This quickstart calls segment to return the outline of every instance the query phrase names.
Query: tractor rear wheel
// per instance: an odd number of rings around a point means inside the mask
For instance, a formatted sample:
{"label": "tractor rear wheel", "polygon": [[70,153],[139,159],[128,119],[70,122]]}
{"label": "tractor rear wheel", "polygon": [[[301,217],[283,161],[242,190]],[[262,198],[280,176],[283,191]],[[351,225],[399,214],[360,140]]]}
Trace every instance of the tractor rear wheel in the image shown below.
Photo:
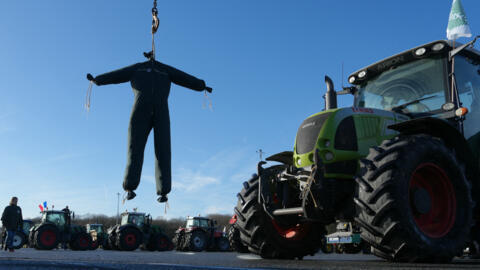
{"label": "tractor rear wheel", "polygon": [[70,248],[73,250],[80,250],[82,251],[90,249],[90,248],[92,244],[91,236],[85,232],[80,232],[73,235],[70,242]]}
{"label": "tractor rear wheel", "polygon": [[356,179],[357,185],[357,194],[354,200],[357,206],[357,222],[362,228],[361,237],[371,245],[374,254],[390,261],[413,262],[448,262],[456,255],[461,254],[469,235],[472,219],[472,211],[473,205],[470,184],[466,178],[463,164],[459,162],[454,151],[445,146],[441,139],[421,134],[422,135],[401,136],[385,141],[378,147],[374,147],[361,165],[360,174]]}
{"label": "tractor rear wheel", "polygon": [[131,227],[129,228],[127,227],[118,233],[117,244],[119,249],[125,251],[131,251],[136,250],[139,246],[141,242],[141,236],[140,232],[136,229]]}
{"label": "tractor rear wheel", "polygon": [[230,247],[231,248],[235,251],[239,252],[240,253],[248,253],[248,247],[244,245],[241,241],[240,236],[240,232],[238,228],[236,228],[236,225],[231,225],[229,229],[227,234],[228,236]]}
{"label": "tractor rear wheel", "polygon": [[[258,175],[246,182],[244,182],[242,191],[237,195],[238,199],[238,203],[234,210],[238,217],[236,225],[240,232],[240,236],[243,243],[247,245],[250,251],[261,256],[262,258],[277,259],[292,259],[296,258],[301,259],[307,255],[313,255],[319,250],[324,231],[324,227],[319,224],[309,222],[305,223],[293,222],[289,225],[281,224],[266,214],[262,205],[258,203],[259,180]],[[276,168],[272,167],[272,173],[277,173]],[[269,167],[264,170],[269,170]]]}
{"label": "tractor rear wheel", "polygon": [[40,226],[35,233],[34,240],[34,244],[35,248],[43,250],[52,250],[52,249],[57,247],[58,244],[60,239],[59,234],[59,232],[57,228],[53,226]]}
{"label": "tractor rear wheel", "polygon": [[25,234],[22,232],[16,232],[14,236],[12,244],[15,249],[20,249],[25,244],[27,239],[26,238]]}
{"label": "tractor rear wheel", "polygon": [[154,240],[156,244],[156,250],[159,251],[165,251],[169,250],[170,241],[168,237],[164,234],[162,233],[158,233],[154,238]]}
{"label": "tractor rear wheel", "polygon": [[207,246],[207,237],[205,233],[201,230],[196,230],[194,231],[186,234],[185,240],[185,244],[188,245],[189,250],[197,252],[200,252],[205,250]]}

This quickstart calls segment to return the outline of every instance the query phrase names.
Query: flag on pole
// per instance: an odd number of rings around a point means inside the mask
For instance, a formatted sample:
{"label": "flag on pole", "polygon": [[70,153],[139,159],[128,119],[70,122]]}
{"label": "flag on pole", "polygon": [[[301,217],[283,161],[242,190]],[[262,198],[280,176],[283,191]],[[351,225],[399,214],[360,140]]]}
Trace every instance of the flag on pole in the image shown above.
{"label": "flag on pole", "polygon": [[448,23],[447,30],[447,40],[455,40],[461,37],[470,37],[472,36],[470,28],[467,20],[466,15],[460,0],[453,0]]}
{"label": "flag on pole", "polygon": [[40,204],[39,203],[39,207],[41,211],[42,213],[44,210],[43,206]]}

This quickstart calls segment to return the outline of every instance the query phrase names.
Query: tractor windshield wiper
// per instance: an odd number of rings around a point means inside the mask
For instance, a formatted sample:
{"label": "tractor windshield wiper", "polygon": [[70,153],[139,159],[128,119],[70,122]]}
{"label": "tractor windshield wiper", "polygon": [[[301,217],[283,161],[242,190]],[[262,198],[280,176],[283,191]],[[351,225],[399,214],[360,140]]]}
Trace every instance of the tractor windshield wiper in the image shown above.
{"label": "tractor windshield wiper", "polygon": [[403,109],[404,109],[409,106],[413,104],[419,103],[421,101],[435,97],[437,97],[437,95],[432,95],[434,96],[425,97],[413,100],[409,102],[396,106],[392,107],[390,110],[394,112],[401,113],[402,113]]}

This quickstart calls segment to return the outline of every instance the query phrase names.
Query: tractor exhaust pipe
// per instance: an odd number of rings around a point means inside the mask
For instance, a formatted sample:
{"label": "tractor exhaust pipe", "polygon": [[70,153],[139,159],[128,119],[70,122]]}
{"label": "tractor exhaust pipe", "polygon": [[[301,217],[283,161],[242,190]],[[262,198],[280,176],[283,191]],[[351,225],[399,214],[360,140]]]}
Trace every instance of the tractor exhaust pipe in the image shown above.
{"label": "tractor exhaust pipe", "polygon": [[325,110],[333,109],[337,108],[337,94],[334,89],[334,85],[332,80],[327,76],[325,76],[325,81],[327,89],[325,96],[324,94],[325,104]]}

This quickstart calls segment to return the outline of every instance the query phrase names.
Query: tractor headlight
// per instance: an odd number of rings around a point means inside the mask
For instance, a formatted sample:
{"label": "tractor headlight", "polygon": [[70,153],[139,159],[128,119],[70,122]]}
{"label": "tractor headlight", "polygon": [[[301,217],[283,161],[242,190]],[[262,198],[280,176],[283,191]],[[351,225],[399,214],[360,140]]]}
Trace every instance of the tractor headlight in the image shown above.
{"label": "tractor headlight", "polygon": [[365,70],[361,71],[358,73],[358,78],[361,79],[365,78],[365,77],[367,73],[367,71]]}
{"label": "tractor headlight", "polygon": [[326,161],[330,161],[333,160],[334,156],[332,152],[327,151],[324,155]]}
{"label": "tractor headlight", "polygon": [[436,52],[441,51],[445,46],[445,44],[443,43],[436,43],[436,44],[432,46],[432,50]]}
{"label": "tractor headlight", "polygon": [[415,50],[414,54],[417,56],[423,56],[426,52],[426,48],[422,47],[423,48],[420,48],[416,50]]}
{"label": "tractor headlight", "polygon": [[351,76],[348,80],[350,84],[353,84],[354,83],[356,79],[355,76]]}

